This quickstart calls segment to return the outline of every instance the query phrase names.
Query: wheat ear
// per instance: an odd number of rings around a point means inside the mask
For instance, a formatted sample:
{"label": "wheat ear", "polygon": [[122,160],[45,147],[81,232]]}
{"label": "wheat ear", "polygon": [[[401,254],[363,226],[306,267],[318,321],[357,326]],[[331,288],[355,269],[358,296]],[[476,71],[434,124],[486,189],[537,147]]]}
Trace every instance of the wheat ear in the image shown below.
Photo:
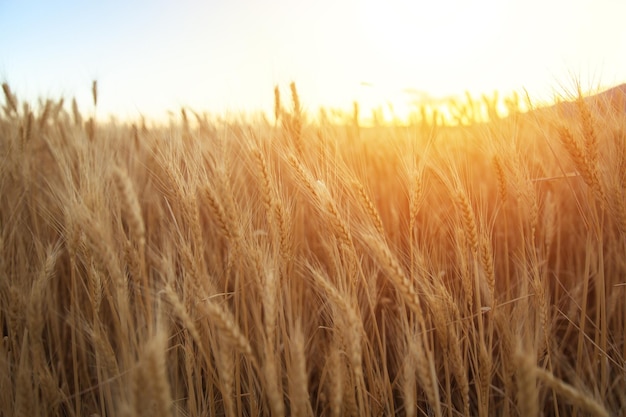
{"label": "wheat ear", "polygon": [[364,236],[364,239],[373,252],[382,268],[393,283],[398,289],[402,297],[411,310],[415,312],[420,320],[422,312],[420,300],[417,292],[413,284],[400,265],[398,261],[386,244],[376,237]]}
{"label": "wheat ear", "polygon": [[363,185],[359,181],[355,180],[351,183],[358,190],[358,195],[363,204],[365,208],[367,213],[374,224],[377,232],[381,237],[385,236],[385,232],[382,220],[378,211],[369,197],[366,192]]}
{"label": "wheat ear", "polygon": [[2,83],[2,87],[7,105],[5,111],[9,117],[12,111],[13,113],[17,114],[18,110],[18,103],[16,97],[12,93],[8,83]]}
{"label": "wheat ear", "polygon": [[253,352],[249,342],[236,323],[232,314],[210,299],[206,299],[203,303],[200,304],[200,308],[211,318],[211,322],[216,326],[220,337],[222,337],[228,342],[230,346],[235,348],[248,357],[249,359],[254,361]]}
{"label": "wheat ear", "polygon": [[557,378],[550,372],[544,369],[534,366],[533,373],[536,375],[537,379],[543,382],[551,388],[559,395],[564,398],[572,404],[577,407],[588,412],[592,415],[598,417],[610,417],[609,413],[603,405],[591,397],[585,394],[581,391]]}
{"label": "wheat ear", "polygon": [[144,253],[145,241],[145,226],[139,200],[131,179],[125,171],[118,167],[113,170],[113,178],[116,186],[121,197],[124,210],[129,217],[129,224],[131,232],[135,239],[138,243],[140,248],[140,254]]}

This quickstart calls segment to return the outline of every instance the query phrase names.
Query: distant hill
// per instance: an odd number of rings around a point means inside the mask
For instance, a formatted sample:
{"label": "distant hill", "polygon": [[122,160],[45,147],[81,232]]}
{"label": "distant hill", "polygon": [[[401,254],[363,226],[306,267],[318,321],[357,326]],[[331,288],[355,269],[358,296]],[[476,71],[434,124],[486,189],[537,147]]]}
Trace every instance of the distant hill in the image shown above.
{"label": "distant hill", "polygon": [[[588,104],[593,114],[594,113],[620,112],[626,114],[626,82],[599,93],[584,97],[584,101]],[[572,98],[571,100],[555,104],[545,109],[539,110],[555,110],[563,117],[576,117],[578,114],[576,98]]]}

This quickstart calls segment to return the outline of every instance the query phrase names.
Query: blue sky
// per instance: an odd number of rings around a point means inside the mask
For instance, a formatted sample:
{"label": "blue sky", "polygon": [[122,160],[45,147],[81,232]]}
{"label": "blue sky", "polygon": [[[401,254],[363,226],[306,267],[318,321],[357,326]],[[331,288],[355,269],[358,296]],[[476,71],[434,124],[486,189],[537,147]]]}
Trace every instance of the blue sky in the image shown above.
{"label": "blue sky", "polygon": [[181,105],[216,112],[272,108],[273,86],[278,83],[286,94],[289,81],[296,80],[304,105],[314,112],[320,105],[348,108],[353,100],[359,100],[365,108],[391,101],[399,110],[411,100],[403,90],[410,88],[438,97],[460,94],[527,89],[536,97],[547,100],[559,85],[572,86],[571,77],[579,77],[583,86],[612,85],[626,81],[626,2],[618,0],[583,1],[579,0],[511,0],[373,1],[339,0],[300,1],[294,0],[174,1],[32,1],[0,0],[0,80],[8,82],[19,97],[34,101],[38,96],[76,98],[83,107],[89,106],[91,80],[98,79],[100,92],[99,112],[135,117],[141,113],[155,117],[163,116],[166,110],[178,111]]}

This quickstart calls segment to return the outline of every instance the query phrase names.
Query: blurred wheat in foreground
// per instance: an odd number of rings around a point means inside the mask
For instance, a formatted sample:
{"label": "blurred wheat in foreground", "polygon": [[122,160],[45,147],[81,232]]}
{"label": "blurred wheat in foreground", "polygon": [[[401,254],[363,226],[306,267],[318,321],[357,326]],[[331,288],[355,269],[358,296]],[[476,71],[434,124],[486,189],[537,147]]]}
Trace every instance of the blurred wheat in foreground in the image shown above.
{"label": "blurred wheat in foreground", "polygon": [[467,106],[463,126],[443,126],[434,115],[408,127],[359,126],[358,112],[342,126],[325,119],[308,123],[293,85],[290,110],[283,109],[276,89],[275,122],[217,121],[183,110],[181,122],[162,128],[99,122],[80,114],[75,100],[69,113],[62,101],[43,100],[37,108],[19,102],[6,83],[0,129],[0,415],[7,416],[279,416],[410,415],[439,416],[605,416],[626,414],[626,111],[616,100],[602,102],[573,97],[570,104],[497,118],[489,107],[490,122],[474,121]]}

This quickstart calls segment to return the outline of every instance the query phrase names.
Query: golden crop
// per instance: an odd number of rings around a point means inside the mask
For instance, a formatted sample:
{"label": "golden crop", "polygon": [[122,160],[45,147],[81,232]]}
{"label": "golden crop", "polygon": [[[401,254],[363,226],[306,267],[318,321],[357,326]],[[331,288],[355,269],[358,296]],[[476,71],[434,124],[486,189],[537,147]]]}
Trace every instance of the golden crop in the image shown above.
{"label": "golden crop", "polygon": [[0,126],[0,415],[29,416],[154,416],[413,415],[458,416],[620,415],[626,412],[626,113],[620,104],[573,98],[571,106],[512,113],[509,117],[480,123],[466,118],[464,126],[444,126],[425,119],[411,126],[359,126],[357,105],[353,122],[340,125],[324,120],[308,122],[292,85],[292,110],[283,109],[276,89],[275,122],[211,121],[201,115],[164,128],[106,123],[81,115],[74,100],[70,114],[61,102],[45,101],[38,110],[20,104],[5,83],[6,102]]}

